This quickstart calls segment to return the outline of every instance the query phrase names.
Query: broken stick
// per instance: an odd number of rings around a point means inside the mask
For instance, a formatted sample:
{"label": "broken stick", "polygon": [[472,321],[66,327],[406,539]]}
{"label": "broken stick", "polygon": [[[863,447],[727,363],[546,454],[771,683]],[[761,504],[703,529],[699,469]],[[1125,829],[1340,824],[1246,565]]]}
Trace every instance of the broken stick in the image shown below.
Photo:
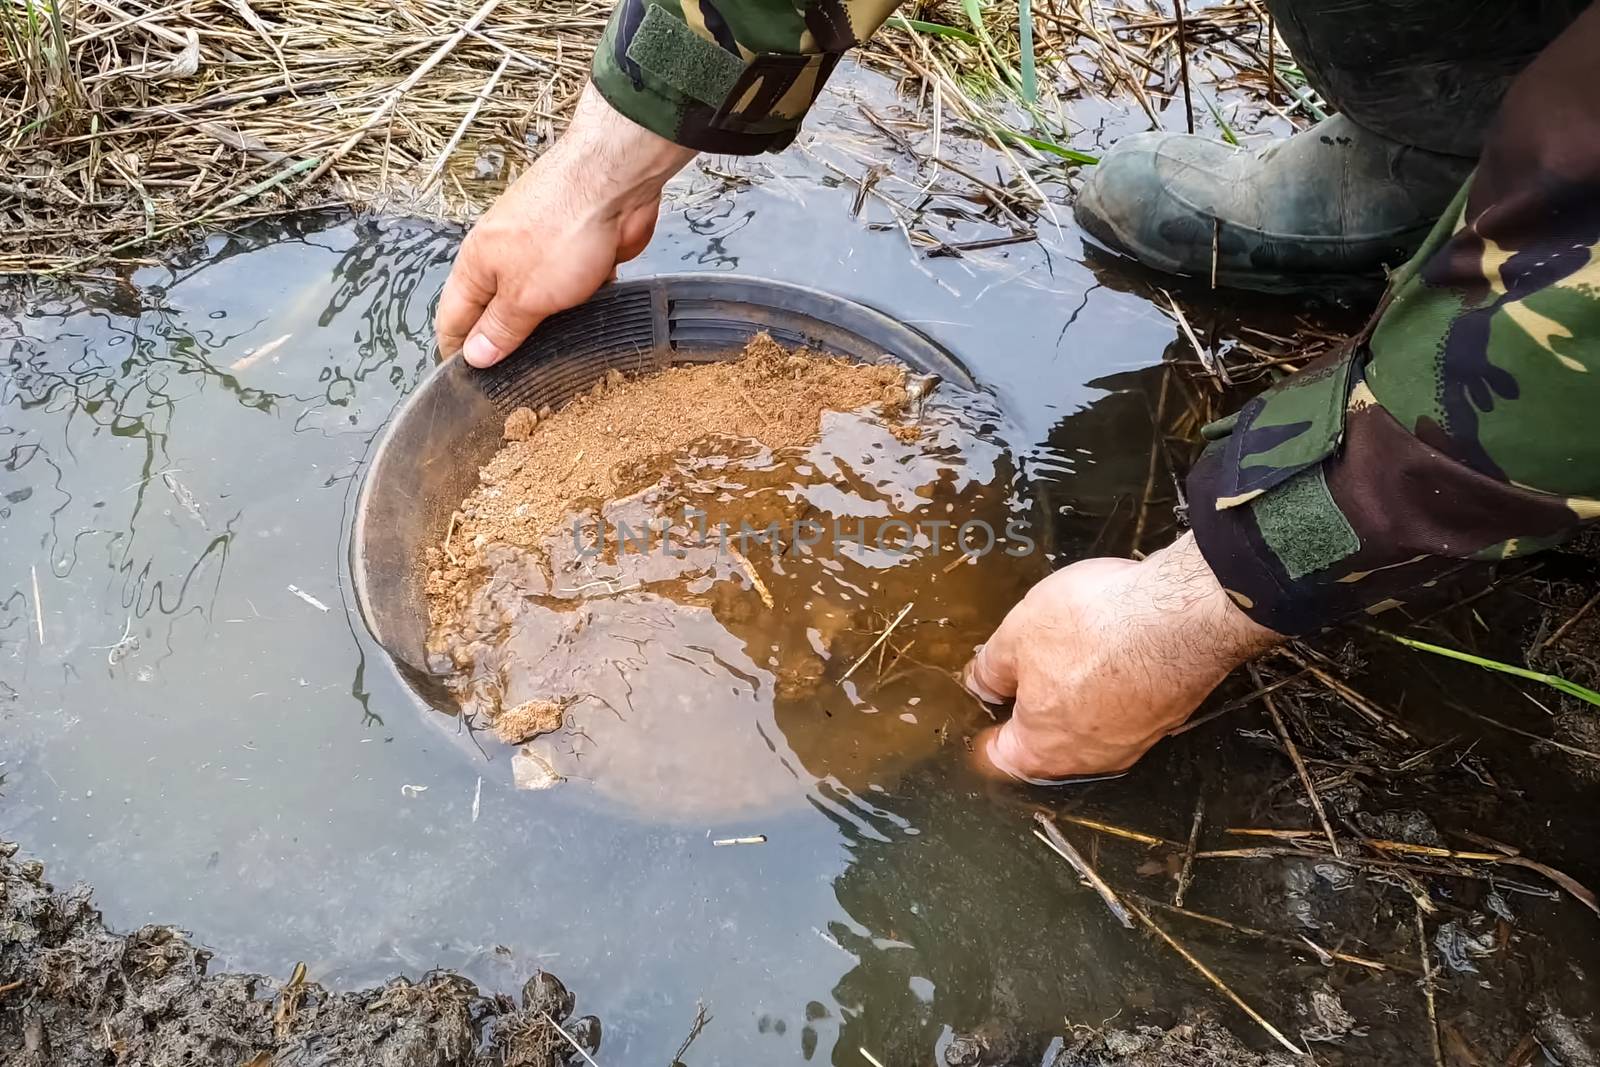
{"label": "broken stick", "polygon": [[859,658],[848,668],[840,679],[840,684],[848,680],[851,676],[888,638],[913,607],[915,602],[906,604],[877,638]]}
{"label": "broken stick", "polygon": [[1129,911],[1188,963],[1236,1006],[1286,1049],[1296,1056],[1304,1056],[1305,1052],[1292,1043],[1272,1024],[1238,995],[1218,976],[1136,906],[1128,904]]}
{"label": "broken stick", "polygon": [[1121,900],[1110,886],[1104,882],[1060,832],[1051,819],[1042,812],[1036,812],[1034,818],[1039,828],[1034,833],[1045,843],[1071,864],[1077,872],[1087,880],[1126,928],[1134,929],[1133,918],[1154,933],[1282,1046],[1298,1057],[1306,1054],[1290,1041],[1274,1026],[1230,988],[1226,983],[1135,905]]}
{"label": "broken stick", "polygon": [[1127,929],[1134,929],[1134,923],[1127,908],[1112,888],[1098,875],[1090,864],[1064,836],[1051,819],[1042,812],[1035,812],[1034,819],[1039,828],[1035,833],[1044,843],[1069,863],[1102,899],[1117,920]]}

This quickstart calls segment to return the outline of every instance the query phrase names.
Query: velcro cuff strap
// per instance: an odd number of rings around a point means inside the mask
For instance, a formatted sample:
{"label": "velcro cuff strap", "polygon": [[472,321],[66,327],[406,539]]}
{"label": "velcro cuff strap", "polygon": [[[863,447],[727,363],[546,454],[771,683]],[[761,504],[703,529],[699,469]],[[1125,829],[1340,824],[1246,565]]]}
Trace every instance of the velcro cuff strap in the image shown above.
{"label": "velcro cuff strap", "polygon": [[657,4],[650,3],[626,51],[626,55],[644,70],[684,95],[709,107],[720,108],[747,69],[742,59],[696,33],[685,23]]}
{"label": "velcro cuff strap", "polygon": [[1262,540],[1284,568],[1292,582],[1332,566],[1354,554],[1361,546],[1360,539],[1332,496],[1322,466],[1304,469],[1252,501],[1251,505]]}

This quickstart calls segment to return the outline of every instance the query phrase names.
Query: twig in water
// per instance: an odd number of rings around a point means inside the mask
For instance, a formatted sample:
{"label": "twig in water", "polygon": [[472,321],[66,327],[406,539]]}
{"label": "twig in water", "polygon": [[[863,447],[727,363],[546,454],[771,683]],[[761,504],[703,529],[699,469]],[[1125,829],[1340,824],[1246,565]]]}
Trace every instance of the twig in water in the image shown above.
{"label": "twig in water", "polygon": [[1265,828],[1245,827],[1229,827],[1224,832],[1230,835],[1239,836],[1264,837],[1282,840],[1301,840],[1315,836],[1315,831],[1299,829]]}
{"label": "twig in water", "polygon": [[1465,708],[1458,708],[1464,713],[1474,719],[1518,735],[1553,747],[1558,750],[1577,757],[1600,761],[1600,752],[1581,748],[1529,731],[1513,726]]}
{"label": "twig in water", "polygon": [[1182,843],[1132,830],[1097,820],[1065,813],[1057,813],[1054,818],[1088,829],[1151,846],[1163,846],[1173,848],[1184,848]]}
{"label": "twig in water", "polygon": [[1204,819],[1204,802],[1203,794],[1197,797],[1189,836],[1173,899],[1173,905],[1179,908],[1183,906],[1185,896],[1192,882],[1195,856]]}
{"label": "twig in water", "polygon": [[494,90],[512,60],[512,56],[506,55],[489,78],[438,155],[433,165],[418,187],[423,190],[429,189],[443,170],[474,120]]}
{"label": "twig in water", "polygon": [[976,251],[1029,242],[1037,239],[1036,231],[1028,229],[1007,236],[952,243],[942,243],[924,253],[927,258],[952,257],[959,257],[962,252]]}
{"label": "twig in water", "polygon": [[1596,913],[1600,915],[1600,902],[1595,893],[1571,876],[1546,864],[1527,858],[1514,851],[1472,852],[1447,849],[1404,842],[1372,839],[1366,843],[1378,851],[1448,860],[1498,864],[1514,866],[1533,871],[1545,877]]}
{"label": "twig in water", "polygon": [[1181,906],[1169,904],[1140,895],[1135,896],[1141,903],[1161,909],[1167,912],[1243,935],[1284,945],[1301,951],[1306,944],[1318,956],[1380,972],[1388,971],[1392,965],[1380,961],[1336,951],[1330,951],[1304,938],[1291,938],[1188,909]]}
{"label": "twig in water", "polygon": [[1187,125],[1187,132],[1191,135],[1195,133],[1194,116],[1187,51],[1186,28],[1183,0],[1174,0],[1174,6],[1176,25],[1176,45],[1179,58],[1181,82],[1185,101]]}
{"label": "twig in water", "polygon": [[1346,684],[1287,648],[1276,649],[1277,655],[1290,661],[1311,675],[1375,725],[1400,738],[1409,741],[1414,739],[1412,734],[1396,723],[1391,715],[1378,709],[1372,702]]}
{"label": "twig in water", "polygon": [[1130,543],[1130,554],[1135,556],[1140,550],[1154,486],[1161,446],[1170,380],[1170,367],[1164,365],[1156,409],[1152,420],[1153,434],[1147,470],[1147,476]]}
{"label": "twig in water", "polygon": [[765,834],[748,836],[718,839],[712,841],[713,847],[718,847],[765,844],[768,840]]}
{"label": "twig in water", "polygon": [[858,1050],[863,1057],[874,1067],[884,1067],[884,1065],[871,1053],[864,1047],[859,1047]]}
{"label": "twig in water", "polygon": [[274,339],[252,349],[239,359],[228,366],[229,373],[237,373],[248,368],[278,349],[292,338],[292,333],[285,333]]}
{"label": "twig in water", "polygon": [[1213,218],[1213,224],[1210,287],[1214,291],[1217,287],[1220,237],[1220,218]]}
{"label": "twig in water", "polygon": [[36,565],[31,565],[30,569],[32,581],[33,601],[35,612],[37,633],[39,642],[42,647],[45,642],[45,635]]}
{"label": "twig in water", "polygon": [[880,669],[880,675],[888,672],[892,672],[901,659],[905,657],[910,650],[916,643],[916,639],[913,639],[902,646],[895,646],[895,654],[893,658],[889,660],[886,666]]}
{"label": "twig in water", "polygon": [[1180,327],[1181,331],[1194,350],[1201,365],[1208,374],[1222,384],[1229,385],[1233,384],[1225,369],[1210,350],[1201,343],[1180,306],[1168,291],[1162,290],[1163,295],[1167,298],[1172,315]]}
{"label": "twig in water", "polygon": [[585,1061],[592,1067],[599,1067],[599,1065],[582,1045],[555,1020],[546,1009],[540,1008],[541,1014],[557,1033],[580,1054]]}
{"label": "twig in water", "polygon": [[734,558],[746,575],[766,608],[772,609],[776,603],[770,591],[756,571],[748,557],[730,545],[726,549]]}
{"label": "twig in water", "polygon": [[703,1000],[697,1002],[696,1012],[688,1034],[680,1045],[672,1060],[673,1065],[680,1063],[684,1055],[703,1031],[712,1018],[707,1012]]}
{"label": "twig in water", "polygon": [[[1564,872],[1518,854],[1502,852],[1467,852],[1386,840],[1369,839],[1365,842],[1378,852],[1415,856],[1454,863],[1477,863],[1517,867],[1535,872],[1552,882],[1599,916],[1600,900],[1593,891]],[[1287,857],[1307,858],[1323,855],[1306,849],[1316,844],[1317,831],[1229,828],[1229,834],[1274,838],[1297,842],[1303,847],[1265,847],[1200,851],[1196,859],[1249,859]],[[1327,860],[1354,869],[1397,870],[1438,876],[1493,881],[1495,876],[1463,866],[1446,866],[1346,856]]]}
{"label": "twig in water", "polygon": [[1289,684],[1304,676],[1307,672],[1302,670],[1261,687],[1241,697],[1234,699],[1211,711],[1191,719],[1169,732],[1167,737],[1175,737],[1205,725],[1226,714],[1244,707],[1265,695]]}
{"label": "twig in water", "polygon": [[1127,929],[1133,929],[1134,925],[1128,909],[1115,892],[1098,874],[1088,862],[1064,836],[1049,817],[1042,812],[1036,812],[1033,818],[1039,829],[1034,832],[1036,836],[1071,865],[1074,869],[1102,899],[1115,918]]}
{"label": "twig in water", "polygon": [[905,617],[914,605],[914,601],[905,605],[885,629],[860,657],[849,667],[840,679],[840,684],[848,680],[855,671],[886,641],[889,636]]}
{"label": "twig in water", "polygon": [[975,563],[978,557],[974,554],[962,553],[955,559],[944,567],[941,571],[941,575],[948,575],[961,565]]}
{"label": "twig in water", "polygon": [[[1275,699],[1270,693],[1263,693],[1262,698],[1276,731],[1288,754],[1315,813],[1326,835],[1329,844],[1335,856],[1342,856],[1342,851],[1329,822],[1321,796],[1309,771],[1277,708]],[[1250,676],[1258,688],[1262,686],[1261,676],[1255,665],[1251,664],[1249,668]]]}
{"label": "twig in water", "polygon": [[1422,983],[1427,1010],[1430,1044],[1436,1067],[1445,1067],[1439,1033],[1433,969],[1430,962],[1423,912],[1420,904],[1415,911],[1415,925],[1418,938],[1418,952],[1423,971]]}
{"label": "twig in water", "polygon": [[329,606],[292,583],[287,586],[288,591],[306,603],[324,613],[330,611]]}
{"label": "twig in water", "polygon": [[1239,996],[1219,977],[1134,904],[1128,904],[1129,911],[1213,985],[1217,989],[1286,1049],[1296,1056],[1305,1056],[1304,1052],[1287,1039],[1281,1032]]}
{"label": "twig in water", "polygon": [[1561,640],[1575,624],[1588,614],[1600,601],[1600,592],[1597,592],[1587,601],[1557,629],[1538,646],[1538,651],[1543,651]]}
{"label": "twig in water", "polygon": [[[867,197],[882,178],[889,173],[889,168],[881,164],[874,164],[865,170],[858,181],[857,192],[853,202],[850,214],[852,218],[859,217]],[[758,408],[757,413],[761,414]]]}
{"label": "twig in water", "polygon": [[1269,6],[1266,16],[1266,39],[1264,60],[1267,70],[1266,89],[1268,104],[1277,106],[1275,51],[1275,16]]}
{"label": "twig in water", "polygon": [[857,103],[858,110],[868,122],[889,138],[902,153],[915,160],[923,161],[924,157],[919,154],[906,136],[889,126],[887,122],[872,109],[863,103]]}

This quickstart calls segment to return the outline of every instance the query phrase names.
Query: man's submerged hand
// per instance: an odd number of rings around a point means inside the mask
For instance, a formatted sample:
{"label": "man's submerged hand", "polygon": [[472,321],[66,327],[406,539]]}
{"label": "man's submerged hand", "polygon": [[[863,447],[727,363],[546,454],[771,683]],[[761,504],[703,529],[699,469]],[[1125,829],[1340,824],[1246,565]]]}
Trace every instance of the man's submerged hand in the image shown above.
{"label": "man's submerged hand", "polygon": [[1008,775],[1037,782],[1122,772],[1174,727],[1182,723],[1232,669],[1282,638],[1247,618],[1217,582],[1189,534],[1141,562],[1104,558],[1076,562],[1040,582],[1008,615],[964,671],[968,690],[989,703],[1014,702],[1012,718],[984,736],[982,751],[995,768]]}
{"label": "man's submerged hand", "polygon": [[642,252],[654,231],[663,185],[696,154],[662,138],[619,114],[591,87],[585,90],[568,131],[502,194],[466,237],[441,295],[436,320],[439,348],[446,357],[462,352],[473,366],[488,367],[508,355],[545,317],[583,302],[613,275],[617,266]]}

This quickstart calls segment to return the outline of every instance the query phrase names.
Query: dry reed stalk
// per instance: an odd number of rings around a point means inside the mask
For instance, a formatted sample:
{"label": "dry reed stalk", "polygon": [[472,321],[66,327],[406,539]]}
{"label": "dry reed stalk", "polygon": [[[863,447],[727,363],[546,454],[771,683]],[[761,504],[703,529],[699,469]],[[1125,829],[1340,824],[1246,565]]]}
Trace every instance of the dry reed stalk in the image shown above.
{"label": "dry reed stalk", "polygon": [[[1331,850],[1336,857],[1342,856],[1341,847],[1328,819],[1323,801],[1312,776],[1279,711],[1274,697],[1269,693],[1263,692],[1261,697],[1276,731],[1293,766],[1322,829]],[[1248,668],[1251,679],[1259,691],[1264,686],[1258,669],[1253,663]]]}
{"label": "dry reed stalk", "polygon": [[[0,0],[0,273],[82,270],[113,248],[126,251],[198,228],[333,202],[463,221],[473,219],[569,120],[613,0],[432,0],[426,5],[358,5],[306,0]],[[960,15],[932,16],[961,32],[945,36],[886,27],[862,52],[867,63],[901,74],[933,109],[935,144],[946,120],[994,143],[1015,171],[1002,199],[1055,215],[1040,182],[1078,164],[1019,139],[1019,134],[1064,146],[1071,128],[1066,108],[1072,93],[1126,94],[1159,126],[1152,90],[1177,45],[1174,20],[1163,14],[1125,9],[1113,0],[1033,4],[1040,99],[1019,127],[1004,81],[1019,55],[1016,5],[990,4],[983,9],[985,45],[976,50]],[[1233,66],[1240,84],[1260,95],[1280,76],[1244,38],[1264,17],[1253,0],[1230,0],[1186,13],[1185,44]],[[313,165],[289,183],[272,179],[308,159]],[[485,177],[473,177],[475,160],[487,162]]]}
{"label": "dry reed stalk", "polygon": [[[0,272],[63,271],[87,266],[86,253],[132,248],[188,229],[332,200],[460,220],[476,216],[508,178],[538,155],[543,135],[565,124],[571,103],[552,109],[551,100],[576,101],[611,0],[502,0],[493,8],[476,0],[434,0],[427,5],[337,5],[326,0],[56,0],[0,0]],[[472,179],[473,159],[485,151],[505,161],[489,181]],[[270,183],[284,167],[308,160],[315,180]],[[484,88],[497,69],[502,73],[490,92]]]}

